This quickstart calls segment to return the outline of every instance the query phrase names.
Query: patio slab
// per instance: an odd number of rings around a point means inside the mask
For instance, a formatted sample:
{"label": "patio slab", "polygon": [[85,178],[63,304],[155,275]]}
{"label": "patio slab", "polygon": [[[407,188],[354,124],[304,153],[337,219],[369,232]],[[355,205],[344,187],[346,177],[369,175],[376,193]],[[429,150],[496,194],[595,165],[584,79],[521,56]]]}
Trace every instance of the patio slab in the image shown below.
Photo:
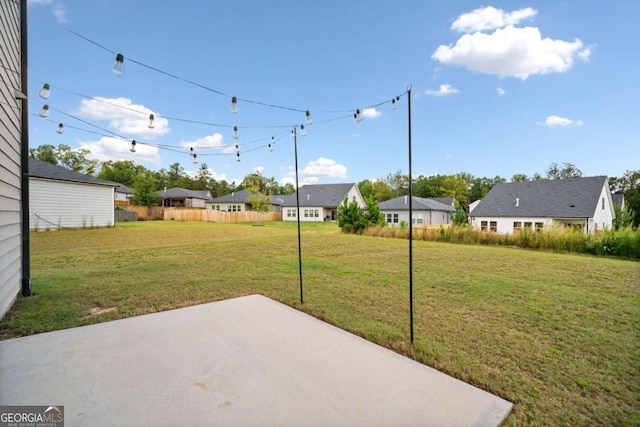
{"label": "patio slab", "polygon": [[64,405],[65,426],[211,426],[497,426],[509,413],[513,405],[509,402],[263,296],[253,295],[228,300],[4,341],[0,342],[0,405]]}

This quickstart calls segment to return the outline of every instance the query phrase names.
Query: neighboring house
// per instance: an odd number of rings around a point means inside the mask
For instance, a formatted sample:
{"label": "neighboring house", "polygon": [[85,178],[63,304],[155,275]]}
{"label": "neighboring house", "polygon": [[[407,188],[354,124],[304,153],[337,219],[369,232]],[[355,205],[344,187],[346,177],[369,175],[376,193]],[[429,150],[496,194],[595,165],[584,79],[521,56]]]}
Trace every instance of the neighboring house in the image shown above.
{"label": "neighboring house", "polygon": [[283,214],[282,217],[283,221],[296,221],[298,217],[303,221],[333,221],[337,220],[338,207],[346,198],[349,202],[356,201],[360,207],[364,208],[365,204],[364,200],[356,184],[352,183],[344,184],[327,184],[305,185],[298,189],[300,210],[297,212],[297,195],[283,196],[282,210]]}
{"label": "neighboring house", "polygon": [[574,227],[582,230],[586,233],[592,233],[596,230],[610,228],[615,217],[612,197],[606,176],[504,183],[496,184],[482,201],[470,214],[470,222],[475,229],[506,234],[516,232],[525,228],[531,228],[537,231],[552,227]]}
{"label": "neighboring house", "polygon": [[0,319],[8,311],[22,288],[23,295],[30,296],[29,258],[29,234],[22,221],[27,217],[24,207],[28,207],[28,179],[21,173],[29,167],[22,164],[22,157],[26,155],[28,148],[28,122],[26,76],[26,64],[22,63],[23,56],[26,63],[26,31],[21,32],[22,26],[26,24],[26,2],[0,1],[0,49],[2,60],[0,71]]}
{"label": "neighboring house", "polygon": [[170,207],[201,208],[205,208],[207,202],[209,202],[212,198],[209,191],[203,190],[192,190],[176,187],[175,188],[165,189],[158,192],[159,206]]}
{"label": "neighboring house", "polygon": [[[252,194],[249,190],[241,190],[229,194],[214,198],[207,202],[207,209],[229,212],[252,211],[253,207],[250,201]],[[275,195],[270,197],[270,207],[269,211],[278,212],[281,210],[282,198],[286,196]]]}
{"label": "neighboring house", "polygon": [[455,212],[455,204],[454,205],[455,199],[452,197],[449,197],[445,198],[428,198],[430,199],[448,206],[454,209]]}
{"label": "neighboring house", "polygon": [[[438,225],[450,223],[450,214],[454,212],[453,203],[453,199],[435,199],[416,197],[412,197],[412,224],[417,225]],[[379,208],[389,226],[399,226],[401,222],[409,223],[409,196],[403,196],[385,201],[379,203]],[[437,200],[445,201],[444,204]]]}
{"label": "neighboring house", "polygon": [[68,169],[29,157],[30,214],[29,223],[30,229],[51,229],[113,226],[115,222],[114,217],[114,203],[115,183],[75,172]]}
{"label": "neighboring house", "polygon": [[625,201],[624,194],[612,194],[612,198],[614,206],[618,206],[619,207],[621,211],[625,209]]}
{"label": "neighboring house", "polygon": [[126,185],[120,183],[112,182],[115,186],[115,204],[122,206],[127,206],[132,204],[133,194],[129,187],[125,186]]}
{"label": "neighboring house", "polygon": [[468,207],[469,216],[472,212],[473,212],[476,207],[480,204],[481,200],[477,200],[475,201],[470,203]]}

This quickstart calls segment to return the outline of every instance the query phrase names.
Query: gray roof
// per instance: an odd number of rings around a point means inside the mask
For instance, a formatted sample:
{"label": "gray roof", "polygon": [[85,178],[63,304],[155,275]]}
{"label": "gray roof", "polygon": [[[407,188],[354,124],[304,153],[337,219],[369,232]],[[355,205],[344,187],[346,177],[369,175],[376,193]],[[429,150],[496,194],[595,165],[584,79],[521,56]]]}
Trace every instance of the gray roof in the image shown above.
{"label": "gray roof", "polygon": [[612,194],[612,199],[614,206],[622,206],[624,201],[624,194]]}
{"label": "gray roof", "polygon": [[92,176],[75,172],[60,166],[55,165],[29,157],[29,177],[55,180],[91,184],[115,187],[119,184],[99,179]]}
{"label": "gray roof", "polygon": [[[315,207],[336,207],[341,204],[351,189],[356,184],[352,183],[347,183],[343,184],[325,184],[305,185],[299,188],[299,202],[300,206]],[[283,207],[295,207],[297,202],[295,192],[293,195],[281,197],[285,200],[281,203]]]}
{"label": "gray roof", "polygon": [[209,201],[211,200],[211,198],[208,191],[191,190],[177,187],[158,191],[158,197],[164,199],[179,199],[194,198]]}
{"label": "gray roof", "polygon": [[120,183],[109,181],[110,182],[115,186],[116,186],[115,191],[117,193],[121,193],[126,194],[128,195],[132,193],[131,189],[125,185]]}
{"label": "gray roof", "polygon": [[[412,209],[417,211],[421,210],[434,211],[442,211],[455,212],[455,209],[450,205],[444,204],[434,199],[417,197],[413,196],[412,199]],[[384,201],[379,203],[380,210],[385,211],[391,210],[396,211],[400,211],[409,210],[409,200],[408,196],[401,196],[396,198]]]}
{"label": "gray roof", "polygon": [[252,194],[247,190],[241,190],[215,198],[209,201],[215,203],[248,203],[248,197]]}
{"label": "gray roof", "polygon": [[446,197],[448,198],[430,198],[430,199],[449,206],[453,207],[454,205],[454,201],[455,199],[451,197]]}
{"label": "gray roof", "polygon": [[477,207],[472,212],[472,217],[540,217],[563,218],[592,218],[597,207],[603,186],[608,185],[606,176],[577,178],[503,183],[496,184]]}

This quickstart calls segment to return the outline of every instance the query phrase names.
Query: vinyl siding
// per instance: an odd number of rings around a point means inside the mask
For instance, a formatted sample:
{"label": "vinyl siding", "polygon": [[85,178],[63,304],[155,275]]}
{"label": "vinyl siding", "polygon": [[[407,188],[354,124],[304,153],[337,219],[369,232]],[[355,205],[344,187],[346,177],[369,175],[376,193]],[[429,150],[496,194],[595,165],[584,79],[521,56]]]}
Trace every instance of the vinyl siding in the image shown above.
{"label": "vinyl siding", "polygon": [[42,179],[30,178],[30,229],[37,229],[101,227],[114,225],[114,187],[99,185]]}
{"label": "vinyl siding", "polygon": [[21,125],[21,101],[15,99],[14,91],[20,88],[21,83],[20,70],[21,66],[20,47],[20,6],[14,1],[0,1],[0,56],[3,60],[2,65],[8,69],[0,68],[0,318],[2,318],[15,299],[21,288],[22,270],[21,199],[20,133]]}

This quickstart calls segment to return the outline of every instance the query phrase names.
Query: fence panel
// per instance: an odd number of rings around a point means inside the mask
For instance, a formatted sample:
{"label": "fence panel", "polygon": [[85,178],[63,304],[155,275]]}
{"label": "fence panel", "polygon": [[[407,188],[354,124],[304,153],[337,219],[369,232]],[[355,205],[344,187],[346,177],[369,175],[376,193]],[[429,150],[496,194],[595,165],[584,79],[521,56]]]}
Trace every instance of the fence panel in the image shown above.
{"label": "fence panel", "polygon": [[205,221],[227,223],[254,222],[263,221],[282,221],[282,212],[270,212],[259,214],[254,211],[228,212],[213,210],[198,209],[178,208],[167,208],[164,212],[163,220],[190,221]]}

